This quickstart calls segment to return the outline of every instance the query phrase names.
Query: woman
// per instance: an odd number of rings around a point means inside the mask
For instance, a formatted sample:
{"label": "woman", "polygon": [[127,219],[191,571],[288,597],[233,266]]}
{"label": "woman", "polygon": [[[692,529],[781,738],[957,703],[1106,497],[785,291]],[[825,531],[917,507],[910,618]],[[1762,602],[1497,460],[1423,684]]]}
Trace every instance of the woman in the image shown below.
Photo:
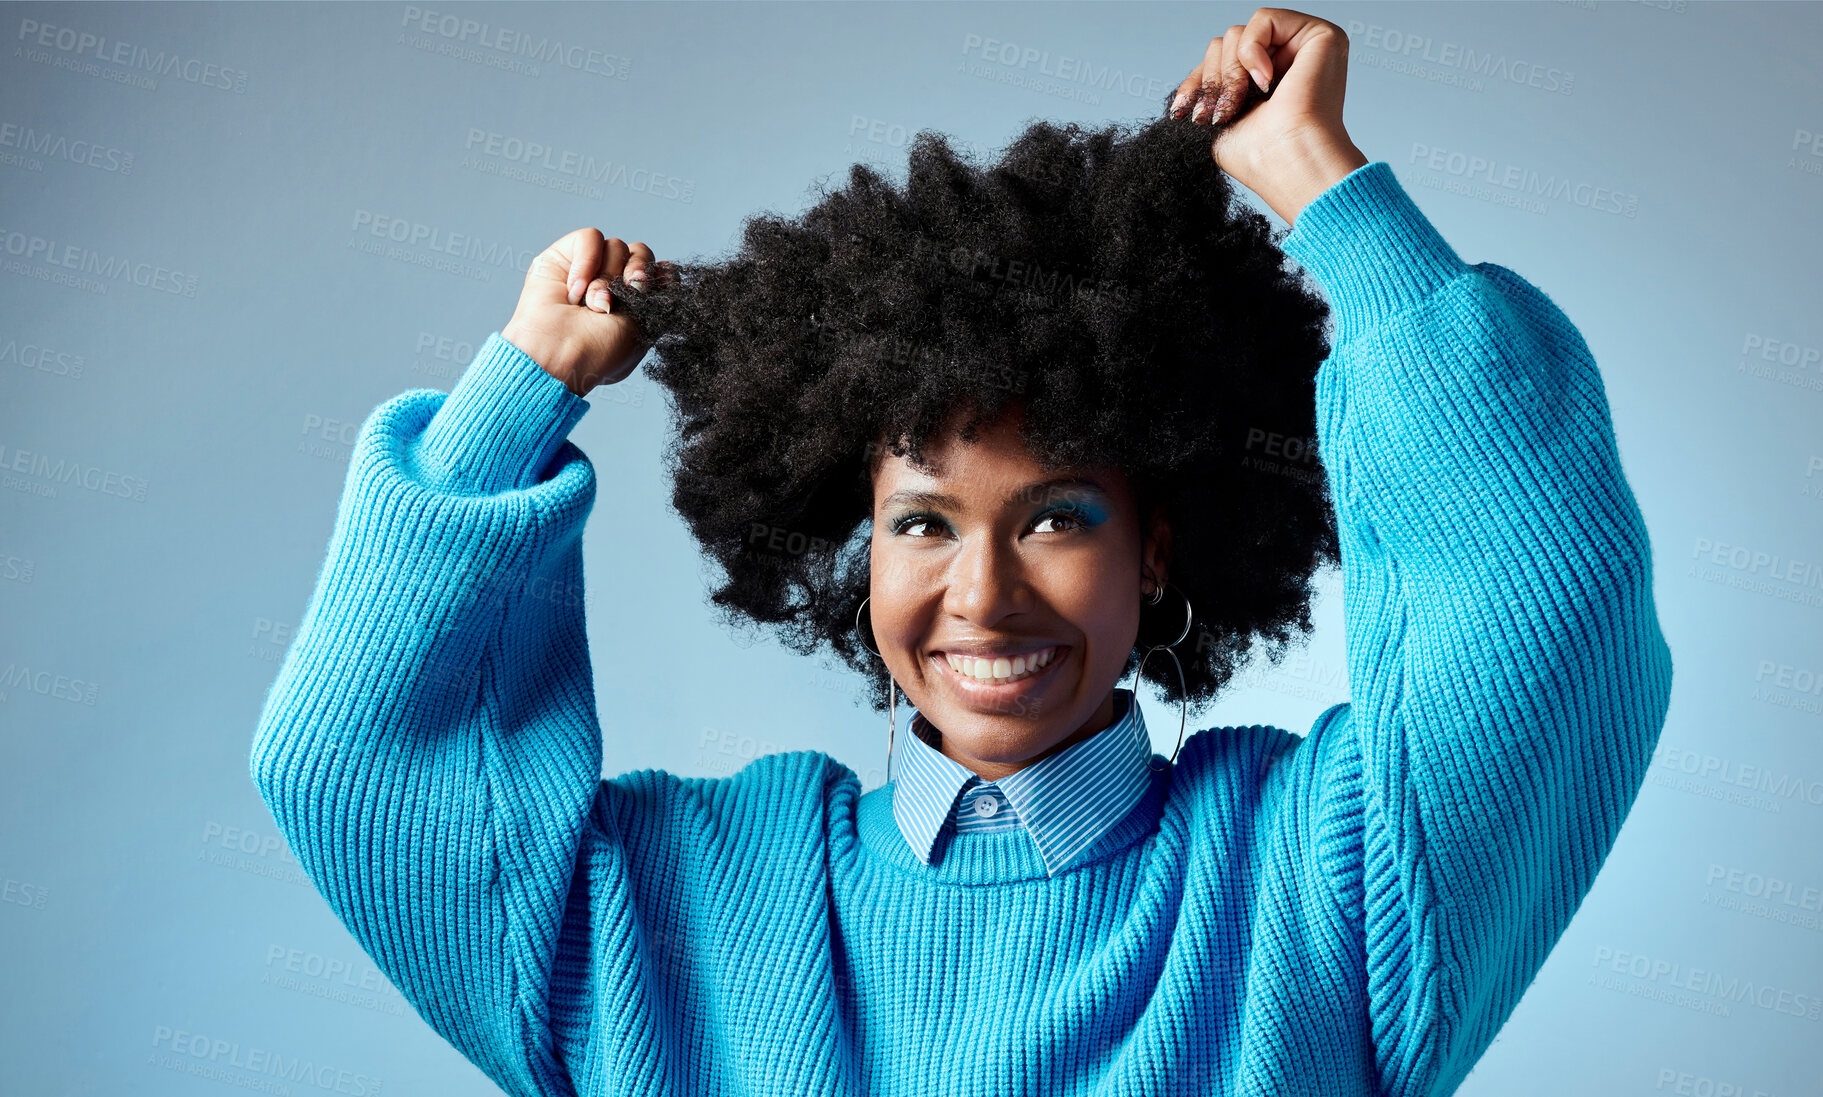
{"label": "woman", "polygon": [[[436,1030],[510,1093],[1450,1093],[1490,1043],[1590,887],[1640,785],[1667,708],[1672,664],[1653,609],[1648,536],[1620,468],[1600,376],[1574,327],[1543,293],[1502,266],[1464,263],[1341,123],[1347,40],[1333,23],[1269,7],[1212,42],[1162,119],[1128,135],[1035,125],[985,172],[921,136],[903,190],[863,168],[801,219],[757,218],[726,264],[671,264],[590,228],[567,235],[534,262],[517,309],[449,394],[416,389],[379,406],[362,429],[321,580],[262,715],[250,763],[275,818],[338,915]],[[566,438],[593,386],[621,381],[650,348],[677,411],[676,504],[726,575],[715,601],[810,651],[824,643],[871,677],[887,721],[892,781],[863,795],[854,772],[818,751],[772,754],[721,780],[640,771],[605,780],[581,606],[581,533],[597,489],[593,466]],[[1280,645],[1308,627],[1309,575],[1339,558],[1345,584],[1351,702],[1330,707],[1303,738],[1268,727],[1206,728],[1155,755],[1123,673],[1143,674],[1181,706],[1212,697],[1256,639]],[[1226,172],[1293,224],[1279,251],[1260,215],[1231,204]],[[1334,353],[1321,332],[1327,309],[1280,265],[1287,253],[1314,273],[1334,310]],[[1316,434],[1327,479],[1283,443]]]}

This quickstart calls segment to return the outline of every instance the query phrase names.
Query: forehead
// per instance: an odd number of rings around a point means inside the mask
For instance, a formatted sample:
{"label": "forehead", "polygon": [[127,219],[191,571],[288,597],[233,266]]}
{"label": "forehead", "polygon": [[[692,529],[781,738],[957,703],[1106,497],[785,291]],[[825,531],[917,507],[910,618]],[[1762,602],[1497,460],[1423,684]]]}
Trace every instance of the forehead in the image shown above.
{"label": "forehead", "polygon": [[[908,456],[882,451],[873,474],[874,499],[878,502],[897,492],[927,492],[952,497],[964,505],[998,506],[1004,503],[1033,502],[1100,489],[1117,496],[1125,495],[1125,478],[1117,470],[1050,465],[1033,453],[1021,437],[1016,414],[981,424],[973,441],[964,441],[959,434],[959,419],[954,419],[926,445],[924,466],[914,465]],[[1030,490],[1043,483],[1042,492]]]}

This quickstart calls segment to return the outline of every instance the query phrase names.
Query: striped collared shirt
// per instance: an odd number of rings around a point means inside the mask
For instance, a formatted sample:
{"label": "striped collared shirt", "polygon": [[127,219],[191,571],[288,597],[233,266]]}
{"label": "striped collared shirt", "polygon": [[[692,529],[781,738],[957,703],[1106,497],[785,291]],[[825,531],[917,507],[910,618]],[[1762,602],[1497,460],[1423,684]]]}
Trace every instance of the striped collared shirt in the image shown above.
{"label": "striped collared shirt", "polygon": [[1129,689],[1114,689],[1115,721],[1101,732],[996,781],[986,781],[932,746],[939,736],[919,712],[909,713],[894,763],[893,813],[898,827],[918,857],[928,866],[936,839],[946,825],[960,832],[1012,829],[1023,825],[1042,855],[1050,876],[1068,866],[1135,806],[1148,786],[1152,750],[1141,711]]}

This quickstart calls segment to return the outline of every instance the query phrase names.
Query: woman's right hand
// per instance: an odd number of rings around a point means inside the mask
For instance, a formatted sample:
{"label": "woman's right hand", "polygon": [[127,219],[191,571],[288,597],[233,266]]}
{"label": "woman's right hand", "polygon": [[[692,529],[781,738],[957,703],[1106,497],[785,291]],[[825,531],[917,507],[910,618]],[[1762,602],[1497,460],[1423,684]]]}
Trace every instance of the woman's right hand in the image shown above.
{"label": "woman's right hand", "polygon": [[613,313],[609,282],[617,277],[634,291],[676,276],[670,263],[657,261],[647,245],[604,236],[598,229],[591,227],[571,231],[544,250],[531,264],[515,312],[500,333],[578,396],[585,396],[595,385],[617,383],[632,372],[651,345],[630,316]]}

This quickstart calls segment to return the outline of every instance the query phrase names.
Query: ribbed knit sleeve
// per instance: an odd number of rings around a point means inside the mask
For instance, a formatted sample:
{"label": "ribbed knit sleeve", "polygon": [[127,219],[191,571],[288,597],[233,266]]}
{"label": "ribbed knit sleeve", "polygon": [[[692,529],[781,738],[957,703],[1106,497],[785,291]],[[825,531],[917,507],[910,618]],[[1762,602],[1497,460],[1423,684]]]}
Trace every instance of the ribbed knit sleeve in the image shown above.
{"label": "ribbed knit sleeve", "polygon": [[1360,926],[1375,1053],[1384,1093],[1409,1095],[1450,1093],[1495,1037],[1588,891],[1641,785],[1668,707],[1672,665],[1655,611],[1648,534],[1621,468],[1602,381],[1584,339],[1551,299],[1507,267],[1464,263],[1412,202],[1385,161],[1359,167],[1304,208],[1282,247],[1316,277],[1335,311],[1333,351],[1317,376],[1319,450],[1333,489],[1341,540],[1350,703],[1323,718],[1316,851],[1340,908]]}
{"label": "ribbed knit sleeve", "polygon": [[249,759],[253,779],[307,873],[343,922],[430,1024],[503,1088],[514,1094],[569,1094],[572,1088],[553,1048],[548,1003],[557,937],[600,775],[601,749],[583,621],[581,535],[596,489],[591,463],[565,437],[588,405],[494,332],[450,393],[412,389],[381,404],[366,420],[355,444],[324,565],[292,645],[265,702]]}

